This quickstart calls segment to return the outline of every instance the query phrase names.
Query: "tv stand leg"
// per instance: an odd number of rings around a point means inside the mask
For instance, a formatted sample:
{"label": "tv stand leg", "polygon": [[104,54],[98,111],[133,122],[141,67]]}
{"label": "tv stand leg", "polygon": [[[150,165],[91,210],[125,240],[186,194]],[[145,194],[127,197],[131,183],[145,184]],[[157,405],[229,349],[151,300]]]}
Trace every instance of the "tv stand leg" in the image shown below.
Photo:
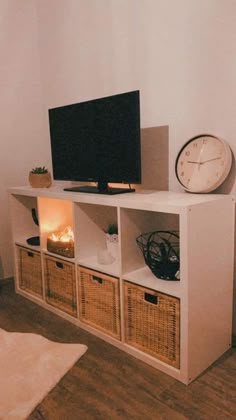
{"label": "tv stand leg", "polygon": [[101,193],[107,193],[109,190],[109,186],[107,182],[103,181],[98,181],[97,184],[97,188],[100,194]]}

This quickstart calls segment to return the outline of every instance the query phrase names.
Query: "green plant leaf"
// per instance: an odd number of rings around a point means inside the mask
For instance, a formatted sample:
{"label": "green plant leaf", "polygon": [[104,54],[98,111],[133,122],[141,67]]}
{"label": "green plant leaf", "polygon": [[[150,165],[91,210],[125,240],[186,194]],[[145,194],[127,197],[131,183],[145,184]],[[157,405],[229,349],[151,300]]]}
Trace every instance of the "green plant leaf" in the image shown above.
{"label": "green plant leaf", "polygon": [[41,174],[48,173],[48,169],[44,166],[42,167],[36,167],[31,170],[31,173],[36,174]]}
{"label": "green plant leaf", "polygon": [[118,234],[118,227],[116,223],[111,223],[113,224],[109,224],[107,229],[106,232],[107,233],[111,235],[114,234]]}

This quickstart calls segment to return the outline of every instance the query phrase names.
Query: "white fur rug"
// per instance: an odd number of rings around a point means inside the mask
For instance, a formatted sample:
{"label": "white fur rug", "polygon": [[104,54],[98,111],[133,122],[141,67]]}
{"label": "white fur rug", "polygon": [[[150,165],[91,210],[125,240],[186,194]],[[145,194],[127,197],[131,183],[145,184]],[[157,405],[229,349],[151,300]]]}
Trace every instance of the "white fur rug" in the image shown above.
{"label": "white fur rug", "polygon": [[19,420],[25,419],[59,381],[65,374],[86,351],[88,346],[80,344],[68,344],[53,342],[39,335],[28,333],[10,333],[0,328],[0,420],[6,420],[10,419]]}

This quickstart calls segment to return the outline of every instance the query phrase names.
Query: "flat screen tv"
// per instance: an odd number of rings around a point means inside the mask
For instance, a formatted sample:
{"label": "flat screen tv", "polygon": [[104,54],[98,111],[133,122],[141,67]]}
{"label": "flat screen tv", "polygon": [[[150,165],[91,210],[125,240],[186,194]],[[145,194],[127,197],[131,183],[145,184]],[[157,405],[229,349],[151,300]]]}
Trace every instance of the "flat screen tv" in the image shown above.
{"label": "flat screen tv", "polygon": [[[63,106],[49,109],[49,122],[52,157],[53,176],[55,180],[90,182],[96,182],[95,186],[89,185],[66,187],[66,191],[73,191],[109,194],[115,194],[134,191],[130,184],[141,184],[141,157],[140,134],[140,96],[138,90]],[[129,185],[125,188],[111,188],[109,183],[124,183]]]}

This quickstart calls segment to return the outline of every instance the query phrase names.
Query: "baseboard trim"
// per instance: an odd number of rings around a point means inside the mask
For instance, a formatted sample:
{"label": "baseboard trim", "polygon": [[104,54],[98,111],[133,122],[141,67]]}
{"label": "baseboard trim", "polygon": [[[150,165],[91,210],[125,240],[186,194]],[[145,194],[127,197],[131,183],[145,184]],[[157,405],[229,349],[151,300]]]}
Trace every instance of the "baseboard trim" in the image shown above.
{"label": "baseboard trim", "polygon": [[6,278],[0,279],[0,285],[8,284],[9,283],[14,282],[14,277],[10,277]]}

